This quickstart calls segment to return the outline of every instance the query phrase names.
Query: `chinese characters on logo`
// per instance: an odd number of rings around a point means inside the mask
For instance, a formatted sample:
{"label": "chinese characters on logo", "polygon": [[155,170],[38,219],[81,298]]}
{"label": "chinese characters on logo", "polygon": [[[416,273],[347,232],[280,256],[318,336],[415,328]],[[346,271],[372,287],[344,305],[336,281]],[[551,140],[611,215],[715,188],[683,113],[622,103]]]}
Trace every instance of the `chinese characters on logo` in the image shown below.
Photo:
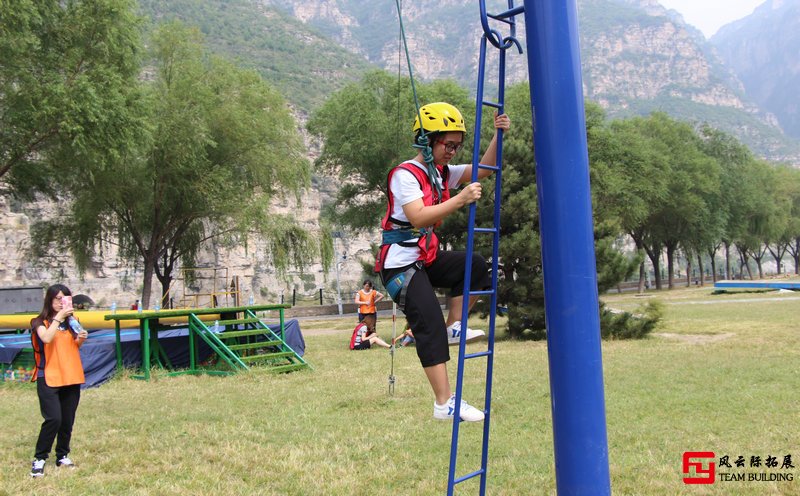
{"label": "chinese characters on logo", "polygon": [[[739,454],[733,461],[730,455],[724,455],[717,459],[715,453],[711,451],[688,451],[683,453],[682,463],[683,479],[684,484],[712,484],[717,480],[725,482],[770,482],[793,481],[794,477],[789,470],[794,468],[791,454],[787,454],[780,457],[769,454],[765,457],[754,455],[747,457]],[[762,471],[746,471],[746,469],[759,469]]]}

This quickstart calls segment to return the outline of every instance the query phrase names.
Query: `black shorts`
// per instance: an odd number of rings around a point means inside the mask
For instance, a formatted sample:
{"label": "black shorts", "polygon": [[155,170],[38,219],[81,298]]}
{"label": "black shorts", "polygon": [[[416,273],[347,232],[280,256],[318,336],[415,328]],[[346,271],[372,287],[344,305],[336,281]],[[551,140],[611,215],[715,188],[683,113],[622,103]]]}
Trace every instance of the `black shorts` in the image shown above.
{"label": "black shorts", "polygon": [[[417,353],[423,368],[446,362],[450,359],[445,320],[434,288],[443,288],[449,291],[450,296],[461,296],[463,292],[466,252],[439,251],[435,260],[430,266],[416,272],[409,283],[405,301],[405,315],[415,336]],[[473,254],[471,269],[471,277],[470,290],[475,291],[491,288],[491,282],[486,261],[480,254]],[[411,266],[387,269],[380,272],[384,283],[397,274],[403,272]]]}
{"label": "black shorts", "polygon": [[353,350],[366,350],[371,348],[371,344],[369,340],[364,340],[358,345],[354,346]]}

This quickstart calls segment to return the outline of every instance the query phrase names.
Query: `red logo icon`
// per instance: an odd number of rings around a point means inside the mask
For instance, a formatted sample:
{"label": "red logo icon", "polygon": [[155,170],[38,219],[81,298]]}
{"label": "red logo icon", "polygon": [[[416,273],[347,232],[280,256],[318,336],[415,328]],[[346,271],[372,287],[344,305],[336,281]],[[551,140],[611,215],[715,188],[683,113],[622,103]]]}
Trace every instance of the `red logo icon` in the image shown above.
{"label": "red logo icon", "polygon": [[[710,451],[694,452],[684,452],[682,464],[683,472],[686,475],[683,479],[684,484],[712,484],[715,480],[715,453]],[[694,476],[689,475],[692,471],[694,468]],[[707,464],[707,469],[703,466]]]}

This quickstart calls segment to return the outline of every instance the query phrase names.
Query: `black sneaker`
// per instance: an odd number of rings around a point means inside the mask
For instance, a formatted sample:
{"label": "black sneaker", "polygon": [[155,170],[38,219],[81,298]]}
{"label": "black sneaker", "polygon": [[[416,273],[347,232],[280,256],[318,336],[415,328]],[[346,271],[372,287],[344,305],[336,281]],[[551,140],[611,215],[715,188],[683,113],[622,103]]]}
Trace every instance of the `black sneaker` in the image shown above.
{"label": "black sneaker", "polygon": [[30,475],[33,477],[40,477],[44,475],[44,468],[46,460],[42,459],[34,459],[32,463],[31,471]]}
{"label": "black sneaker", "polygon": [[56,463],[57,467],[62,467],[75,468],[75,464],[68,456],[64,456],[59,459],[58,459]]}

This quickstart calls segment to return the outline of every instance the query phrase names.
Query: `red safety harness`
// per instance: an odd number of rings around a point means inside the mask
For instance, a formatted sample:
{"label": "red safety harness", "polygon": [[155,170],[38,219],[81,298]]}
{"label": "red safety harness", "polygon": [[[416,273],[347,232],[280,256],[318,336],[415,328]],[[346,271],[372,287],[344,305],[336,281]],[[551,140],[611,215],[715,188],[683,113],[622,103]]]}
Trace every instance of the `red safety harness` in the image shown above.
{"label": "red safety harness", "polygon": [[405,162],[393,168],[389,173],[387,179],[388,203],[387,211],[381,223],[383,237],[381,247],[375,265],[375,272],[380,272],[383,268],[389,248],[392,244],[397,244],[407,247],[417,247],[421,250],[418,260],[423,261],[425,266],[429,266],[436,258],[439,242],[434,230],[441,222],[428,228],[416,229],[408,222],[397,219],[392,216],[395,198],[390,188],[391,180],[395,172],[401,169],[411,172],[419,183],[423,194],[423,202],[425,206],[430,206],[444,202],[450,198],[450,192],[447,186],[449,171],[449,167],[436,166],[437,170],[442,178],[443,186],[440,197],[430,181],[427,172],[413,163]]}

